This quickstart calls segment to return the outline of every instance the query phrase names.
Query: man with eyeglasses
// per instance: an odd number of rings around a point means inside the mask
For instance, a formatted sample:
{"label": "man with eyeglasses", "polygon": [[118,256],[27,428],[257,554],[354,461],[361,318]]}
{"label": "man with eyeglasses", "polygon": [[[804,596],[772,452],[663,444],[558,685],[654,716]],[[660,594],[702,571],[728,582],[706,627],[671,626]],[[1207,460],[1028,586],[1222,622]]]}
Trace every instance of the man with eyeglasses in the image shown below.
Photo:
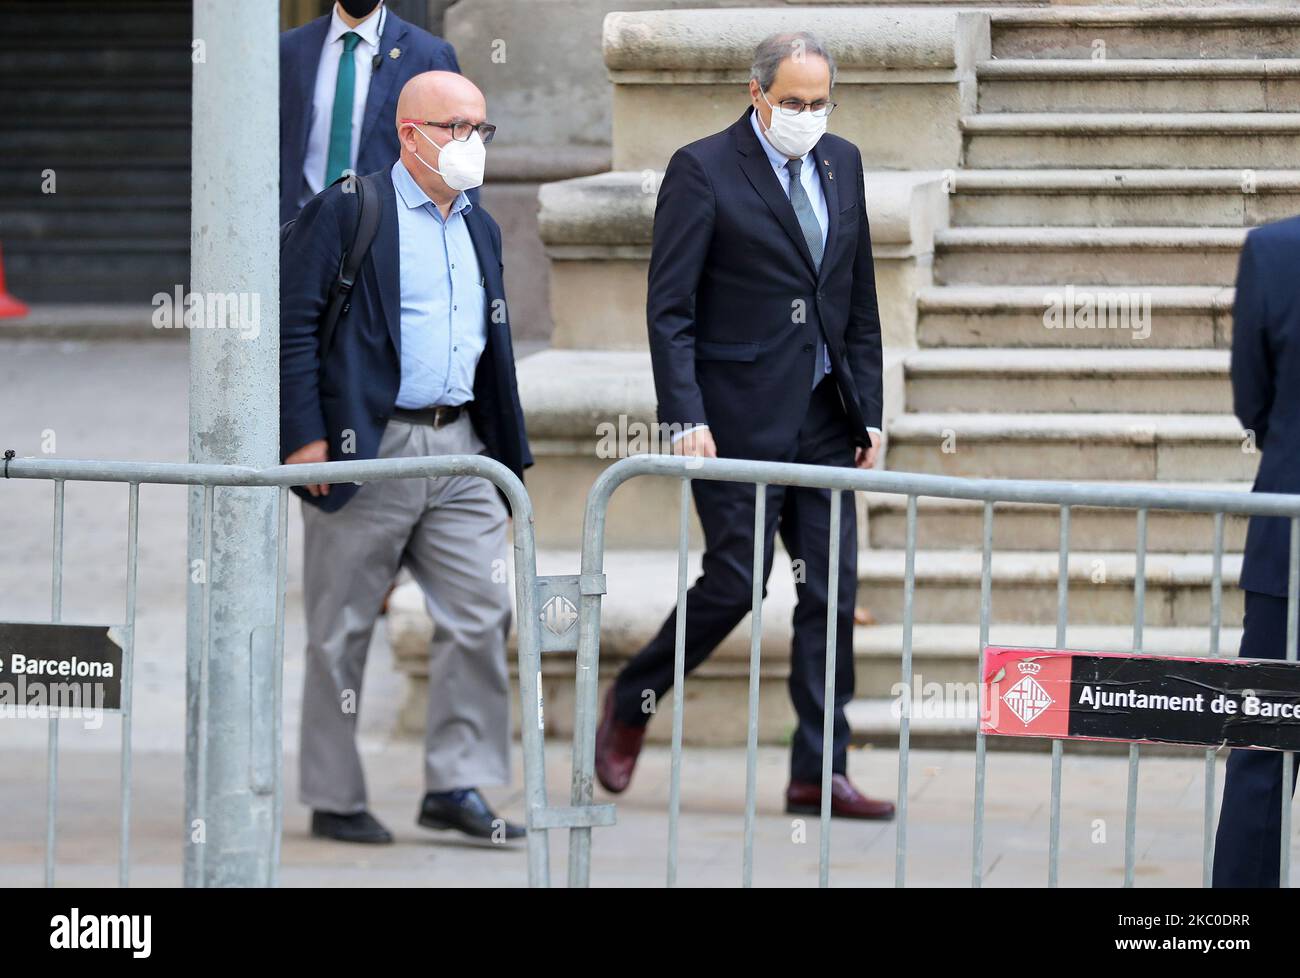
{"label": "man with eyeglasses", "polygon": [[[698,457],[722,457],[870,468],[876,461],[882,425],[882,351],[861,155],[855,145],[827,133],[835,60],[815,34],[799,32],[769,36],[756,49],[749,85],[750,108],[728,129],[682,148],[670,160],[658,194],[648,284],[647,319],[660,422],[672,427],[677,453]],[[785,810],[803,815],[820,812],[831,495],[824,490],[771,486],[765,488],[765,582],[777,532],[794,563],[797,594],[789,687],[798,722],[793,738]],[[695,480],[690,484],[705,538],[703,572],[686,595],[685,668],[692,671],[742,620],[751,608],[756,493],[752,485]],[[627,789],[649,720],[673,682],[676,618],[673,612],[653,639],[623,668],[606,695],[596,745],[597,775],[607,791]],[[844,709],[854,691],[853,630],[857,545],[854,494],[842,493],[840,514],[831,811],[837,818],[892,819],[894,804],[864,796],[847,778],[849,728]]]}
{"label": "man with eyeglasses", "polygon": [[[503,282],[501,232],[495,221],[466,195],[483,181],[485,146],[494,136],[480,89],[457,73],[420,73],[404,85],[395,108],[400,157],[391,168],[364,178],[380,197],[379,226],[322,362],[320,324],[358,221],[357,190],[344,181],[309,200],[284,243],[281,294],[281,442],[285,463],[486,453],[520,476],[531,461],[520,404]],[[478,477],[446,476],[306,486],[304,497],[304,601],[308,628],[300,756],[300,798],[312,811],[312,834],[350,842],[385,843],[393,836],[370,812],[355,734],[364,665],[373,627],[389,584],[401,566],[410,569],[437,623],[431,644],[421,825],[498,841],[520,838],[525,830],[496,816],[478,788],[509,783],[509,686],[505,648],[514,596],[506,576],[508,513],[492,484]]]}

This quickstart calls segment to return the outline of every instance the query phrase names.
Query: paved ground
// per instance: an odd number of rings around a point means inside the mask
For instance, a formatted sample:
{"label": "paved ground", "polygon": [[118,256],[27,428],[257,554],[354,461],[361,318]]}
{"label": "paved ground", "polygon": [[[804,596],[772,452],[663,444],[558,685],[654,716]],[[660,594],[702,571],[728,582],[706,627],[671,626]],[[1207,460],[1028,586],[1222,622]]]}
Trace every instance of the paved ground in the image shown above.
{"label": "paved ground", "polygon": [[[0,342],[0,447],[37,455],[49,441],[60,457],[185,460],[187,349],[181,343],[64,343]],[[135,883],[171,885],[179,882],[184,678],[185,496],[179,488],[145,487],[141,499],[133,840]],[[306,812],[293,801],[293,757],[285,761],[289,782],[281,882],[287,885],[518,885],[526,879],[523,850],[468,844],[414,827],[419,790],[419,745],[393,735],[393,716],[382,704],[398,702],[402,681],[380,634],[369,659],[362,730],[374,808],[398,834],[399,844],[382,850],[318,843],[305,835]],[[59,882],[109,886],[116,881],[118,721],[110,719],[104,729],[89,732],[66,723],[62,760]],[[912,884],[965,886],[970,882],[973,755],[962,752],[916,751],[911,763],[907,873]],[[1204,764],[1198,750],[1142,760],[1137,844],[1139,885],[1199,886]],[[679,879],[682,884],[733,885],[740,879],[745,764],[740,750],[690,752],[685,760]],[[126,492],[121,486],[75,485],[67,490],[64,620],[119,621],[124,599]],[[990,754],[985,861],[990,886],[1036,886],[1045,883],[1050,761],[1044,754]],[[1126,761],[1073,754],[1066,752],[1061,881],[1068,885],[1113,886],[1122,881]],[[0,720],[0,885],[36,885],[41,881],[46,725],[38,720]],[[50,488],[47,483],[0,483],[0,620],[47,620],[50,606]],[[667,834],[668,757],[650,749],[631,792],[618,802],[619,825],[595,830],[593,884],[657,885],[663,882]],[[818,824],[801,825],[779,810],[786,765],[782,749],[762,750],[754,882],[763,885],[816,885]],[[883,886],[894,881],[895,825],[834,823],[832,882]],[[297,744],[302,635],[299,574],[290,572],[286,645],[285,745]],[[893,797],[898,782],[895,752],[863,749],[852,754],[851,773],[867,791]],[[552,746],[547,774],[553,799],[562,804],[569,784],[566,746]],[[519,784],[490,793],[504,814],[521,816]],[[551,843],[554,879],[564,880],[565,833],[555,832]],[[289,553],[300,555],[300,522],[293,514]]]}

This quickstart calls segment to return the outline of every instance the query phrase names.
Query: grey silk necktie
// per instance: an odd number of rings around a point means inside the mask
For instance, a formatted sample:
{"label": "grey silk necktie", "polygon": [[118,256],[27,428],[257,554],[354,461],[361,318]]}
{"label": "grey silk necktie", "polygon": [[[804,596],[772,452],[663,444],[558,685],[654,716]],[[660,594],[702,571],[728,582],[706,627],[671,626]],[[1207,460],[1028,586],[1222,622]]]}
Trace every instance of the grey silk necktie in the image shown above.
{"label": "grey silk necktie", "polygon": [[[802,185],[800,177],[803,161],[797,158],[788,160],[787,167],[790,177],[790,187],[789,196],[798,222],[812,257],[816,270],[820,271],[824,250],[821,227],[817,220],[810,200]],[[814,365],[813,388],[817,385],[825,374],[825,351],[820,329],[818,327]]]}

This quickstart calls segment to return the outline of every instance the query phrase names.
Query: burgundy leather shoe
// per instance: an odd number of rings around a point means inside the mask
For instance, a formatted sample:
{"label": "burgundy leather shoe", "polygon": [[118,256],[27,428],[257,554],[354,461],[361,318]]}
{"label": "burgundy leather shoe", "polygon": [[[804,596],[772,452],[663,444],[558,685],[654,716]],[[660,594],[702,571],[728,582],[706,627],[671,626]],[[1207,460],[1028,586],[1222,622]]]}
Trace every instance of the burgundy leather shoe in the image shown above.
{"label": "burgundy leather shoe", "polygon": [[[834,774],[832,778],[831,813],[833,817],[854,819],[891,820],[895,813],[895,805],[889,801],[869,798],[858,791],[844,774]],[[821,782],[803,782],[791,781],[786,792],[786,813],[819,815],[821,810]]]}
{"label": "burgundy leather shoe", "polygon": [[623,792],[628,786],[644,740],[645,727],[633,727],[618,721],[614,715],[614,691],[611,685],[605,696],[603,712],[596,736],[595,761],[597,779],[607,791],[617,794]]}

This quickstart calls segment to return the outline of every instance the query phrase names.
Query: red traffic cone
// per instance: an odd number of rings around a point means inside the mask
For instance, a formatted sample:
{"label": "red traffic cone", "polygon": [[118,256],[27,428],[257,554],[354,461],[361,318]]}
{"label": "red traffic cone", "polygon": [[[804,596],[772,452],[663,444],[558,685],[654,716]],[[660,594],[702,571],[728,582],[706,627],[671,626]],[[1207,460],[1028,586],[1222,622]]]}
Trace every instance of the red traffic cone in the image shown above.
{"label": "red traffic cone", "polygon": [[2,252],[0,252],[0,318],[15,317],[21,317],[27,315],[29,311],[28,306],[7,292],[4,273]]}

